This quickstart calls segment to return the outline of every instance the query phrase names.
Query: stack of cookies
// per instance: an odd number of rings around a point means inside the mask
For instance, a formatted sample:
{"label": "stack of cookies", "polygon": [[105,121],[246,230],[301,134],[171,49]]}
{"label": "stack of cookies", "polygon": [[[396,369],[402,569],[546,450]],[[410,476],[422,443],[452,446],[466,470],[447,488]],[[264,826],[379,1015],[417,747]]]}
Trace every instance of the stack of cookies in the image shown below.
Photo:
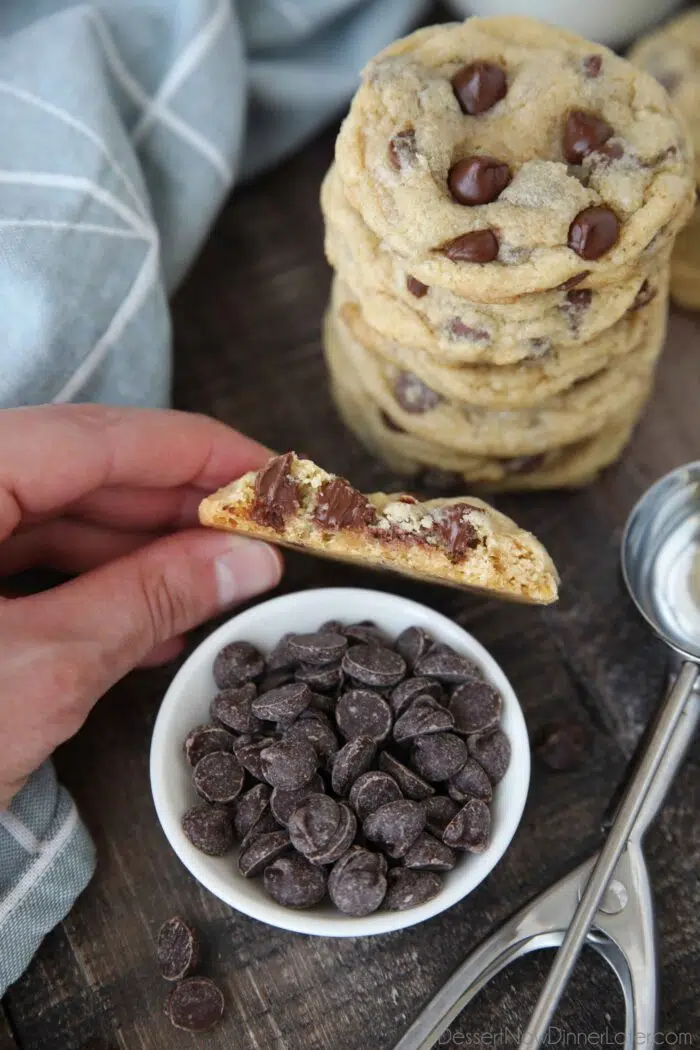
{"label": "stack of cookies", "polygon": [[693,150],[664,89],[652,78],[599,45],[530,19],[508,16],[426,28],[390,46],[369,65],[338,137],[335,161],[322,187],[327,255],[336,272],[325,328],[325,345],[335,399],[346,422],[370,448],[399,473],[446,471],[469,484],[498,488],[543,488],[586,483],[620,454],[648,398],[665,335],[671,248],[694,206]]}
{"label": "stack of cookies", "polygon": [[[700,192],[700,7],[688,11],[638,43],[631,51],[629,59],[652,75],[664,86],[689,128],[695,150],[695,172],[696,184]],[[691,309],[700,309],[700,206],[696,206],[693,217],[676,241],[671,262],[671,295],[678,303]]]}

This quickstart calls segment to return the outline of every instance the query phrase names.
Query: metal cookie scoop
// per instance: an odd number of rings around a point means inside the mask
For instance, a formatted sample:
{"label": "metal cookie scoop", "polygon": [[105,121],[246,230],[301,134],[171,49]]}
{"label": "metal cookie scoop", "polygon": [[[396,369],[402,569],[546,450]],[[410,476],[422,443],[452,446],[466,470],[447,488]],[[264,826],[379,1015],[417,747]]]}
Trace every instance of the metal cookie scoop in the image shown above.
{"label": "metal cookie scoop", "polygon": [[520,1045],[532,1050],[541,1044],[582,947],[587,943],[607,961],[621,982],[626,1008],[625,1050],[653,1040],[656,1031],[657,987],[654,917],[650,881],[642,850],[643,835],[661,806],[686,751],[700,717],[700,529],[700,461],[677,469],[650,488],[630,514],[623,536],[621,554],[623,576],[634,603],[655,632],[674,650],[675,680],[658,709],[644,749],[632,773],[602,849],[520,911],[473,953],[457,970],[397,1044],[394,1050],[427,1050],[477,993],[510,962],[536,948],[559,948]]}

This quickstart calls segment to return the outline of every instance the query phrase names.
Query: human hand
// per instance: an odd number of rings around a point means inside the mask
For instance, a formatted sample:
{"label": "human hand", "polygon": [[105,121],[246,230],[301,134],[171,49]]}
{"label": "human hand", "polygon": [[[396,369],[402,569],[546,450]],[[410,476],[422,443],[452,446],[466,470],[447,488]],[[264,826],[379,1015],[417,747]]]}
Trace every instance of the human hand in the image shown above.
{"label": "human hand", "polygon": [[178,412],[66,405],[0,410],[0,578],[41,565],[79,576],[41,594],[0,600],[0,808],[6,807],[33,770],[60,744],[77,731],[98,698],[133,667],[173,659],[183,645],[182,634],[223,609],[276,585],[283,569],[278,551],[262,543],[193,527],[202,495],[261,465],[270,454],[263,447],[212,419]]}

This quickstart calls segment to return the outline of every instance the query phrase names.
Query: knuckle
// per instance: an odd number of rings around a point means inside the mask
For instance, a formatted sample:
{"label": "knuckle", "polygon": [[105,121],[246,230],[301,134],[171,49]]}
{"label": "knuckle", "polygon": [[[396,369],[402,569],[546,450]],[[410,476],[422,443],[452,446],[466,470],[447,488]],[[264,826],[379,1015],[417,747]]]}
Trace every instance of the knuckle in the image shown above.
{"label": "knuckle", "polygon": [[190,613],[191,601],[183,586],[157,566],[155,569],[142,577],[142,581],[146,615],[149,634],[150,648],[189,628],[191,617]]}

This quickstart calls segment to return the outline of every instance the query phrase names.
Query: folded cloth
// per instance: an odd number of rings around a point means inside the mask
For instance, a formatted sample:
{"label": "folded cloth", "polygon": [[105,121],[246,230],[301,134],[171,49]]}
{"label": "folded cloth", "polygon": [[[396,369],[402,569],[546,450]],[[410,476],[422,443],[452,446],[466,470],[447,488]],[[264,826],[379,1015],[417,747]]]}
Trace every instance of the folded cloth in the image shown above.
{"label": "folded cloth", "polygon": [[[355,88],[358,71],[371,55],[409,27],[425,8],[423,0],[259,0],[157,0],[125,5],[121,0],[96,0],[88,4],[57,0],[6,0],[0,7],[0,301],[0,407],[76,400],[158,406],[168,403],[170,384],[170,328],[167,297],[188,269],[230,187],[293,150],[342,107]],[[62,919],[93,873],[94,850],[69,796],[58,785],[48,762],[31,779],[0,820],[0,993],[22,973],[45,933]]]}

